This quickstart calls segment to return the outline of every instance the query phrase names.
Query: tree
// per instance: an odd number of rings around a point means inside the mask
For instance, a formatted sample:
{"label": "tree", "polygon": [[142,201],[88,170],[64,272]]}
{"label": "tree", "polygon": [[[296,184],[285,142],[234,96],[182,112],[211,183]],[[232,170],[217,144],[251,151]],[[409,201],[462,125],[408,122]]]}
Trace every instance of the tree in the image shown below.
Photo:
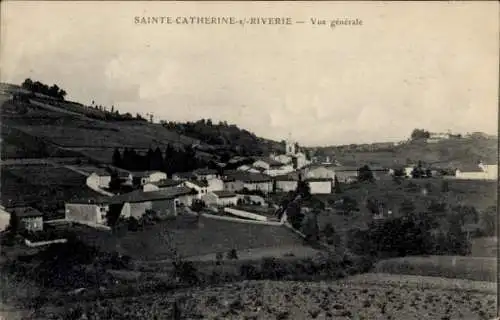
{"label": "tree", "polygon": [[112,162],[113,166],[121,168],[123,164],[122,161],[122,157],[120,152],[118,148],[115,148],[112,158]]}
{"label": "tree", "polygon": [[227,254],[227,259],[230,260],[237,260],[238,258],[237,251],[235,249],[231,249]]}
{"label": "tree", "polygon": [[411,139],[414,140],[420,140],[427,139],[430,137],[430,133],[427,131],[423,129],[414,129],[411,134]]}
{"label": "tree", "polygon": [[358,169],[358,180],[362,182],[364,181],[369,182],[374,182],[375,179],[374,178],[373,172],[371,170],[368,165],[365,165]]}
{"label": "tree", "polygon": [[340,183],[337,177],[335,175],[334,180],[335,193],[338,194],[342,193],[342,189],[341,188]]}
{"label": "tree", "polygon": [[310,192],[310,188],[309,184],[305,181],[303,180],[299,180],[297,185],[296,192],[299,195],[303,198],[305,199],[310,198],[311,194]]}
{"label": "tree", "polygon": [[26,78],[28,79],[25,79],[21,86],[25,89],[28,90],[32,91],[33,89],[33,82],[30,78]]}
{"label": "tree", "polygon": [[121,179],[119,177],[117,172],[115,171],[111,174],[111,178],[108,186],[111,191],[115,191],[120,190],[122,183]]}
{"label": "tree", "polygon": [[496,230],[497,220],[498,214],[496,206],[491,206],[481,213],[480,218],[480,223],[486,236],[495,236],[496,234]]}
{"label": "tree", "polygon": [[318,213],[316,210],[311,210],[313,211],[309,213],[305,219],[305,221],[302,229],[306,237],[306,241],[308,241],[315,242],[319,240],[319,228],[318,221],[317,217]]}

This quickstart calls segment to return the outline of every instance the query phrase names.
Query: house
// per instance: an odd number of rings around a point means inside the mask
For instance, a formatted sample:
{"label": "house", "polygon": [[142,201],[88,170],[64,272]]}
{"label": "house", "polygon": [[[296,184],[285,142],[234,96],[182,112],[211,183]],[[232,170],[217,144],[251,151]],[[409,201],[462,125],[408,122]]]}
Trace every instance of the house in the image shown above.
{"label": "house", "polygon": [[110,206],[110,210],[116,210],[120,212],[120,216],[125,218],[130,217],[140,218],[148,210],[155,211],[160,217],[173,216],[177,215],[177,207],[183,205],[190,205],[195,196],[195,192],[191,188],[185,187],[179,187],[171,190],[165,190],[146,192],[138,190],[129,193],[111,197],[109,201]]}
{"label": "house", "polygon": [[184,186],[195,190],[198,194],[197,199],[201,199],[204,195],[208,193],[208,189],[209,185],[207,181],[205,180],[187,180],[183,182]]}
{"label": "house", "polygon": [[260,168],[263,173],[270,176],[274,176],[286,174],[294,171],[294,168],[292,164],[284,164],[271,158],[262,158],[252,163],[252,167],[256,168]]}
{"label": "house", "polygon": [[334,179],[335,177],[336,171],[334,170],[334,166],[328,165],[319,165],[315,164],[313,165],[309,165],[301,169],[300,171],[304,179],[313,178],[327,178]]}
{"label": "house", "polygon": [[498,165],[486,165],[481,162],[477,165],[473,165],[469,164],[460,166],[456,169],[455,174],[456,179],[476,180],[494,180],[498,179]]}
{"label": "house", "polygon": [[199,169],[197,169],[193,171],[193,176],[198,180],[204,180],[202,179],[208,180],[212,179],[217,178],[218,175],[217,170],[213,169],[203,168]]}
{"label": "house", "polygon": [[234,192],[241,191],[245,189],[250,191],[254,191],[258,190],[264,193],[269,193],[273,191],[273,182],[270,176],[264,175],[266,174],[255,173],[236,171],[232,171],[226,173],[223,179],[224,183],[224,190]]}
{"label": "house", "polygon": [[94,167],[78,166],[77,169],[87,174],[88,175],[87,180],[87,185],[90,185],[95,186],[99,188],[106,188],[108,187],[111,180],[111,175],[106,169]]}
{"label": "house", "polygon": [[333,180],[330,178],[308,178],[304,181],[308,183],[310,189],[310,193],[313,194],[328,194],[332,193]]}
{"label": "house", "polygon": [[202,200],[208,205],[223,206],[227,206],[236,205],[238,201],[238,197],[235,193],[228,191],[212,191],[202,197]]}
{"label": "house", "polygon": [[14,219],[16,219],[18,223],[20,229],[31,231],[43,231],[43,213],[31,207],[16,207],[8,208],[7,211],[9,211],[11,215],[14,215]]}
{"label": "house", "polygon": [[298,175],[290,174],[286,174],[288,175],[282,175],[274,177],[274,191],[277,192],[287,192],[296,190],[297,188],[298,183],[299,179]]}
{"label": "house", "polygon": [[69,201],[65,203],[65,218],[67,221],[71,221],[83,223],[99,224],[106,225],[107,223],[107,216],[109,211],[110,197],[100,197],[98,198],[92,198],[73,200]]}
{"label": "house", "polygon": [[155,191],[166,190],[170,190],[178,187],[182,185],[183,181],[179,180],[165,179],[156,182],[152,182],[146,183],[143,187],[143,191],[146,192]]}
{"label": "house", "polygon": [[163,172],[159,171],[143,171],[139,172],[132,172],[133,182],[136,185],[144,186],[146,184],[150,182],[156,182],[167,179],[167,174]]}
{"label": "house", "polygon": [[359,168],[355,167],[343,166],[337,166],[339,167],[334,167],[333,169],[335,173],[335,177],[339,182],[344,183],[352,183],[357,181],[358,179],[358,173]]}
{"label": "house", "polygon": [[172,179],[175,180],[188,180],[195,179],[195,176],[193,172],[179,172],[181,173],[176,173],[172,174]]}

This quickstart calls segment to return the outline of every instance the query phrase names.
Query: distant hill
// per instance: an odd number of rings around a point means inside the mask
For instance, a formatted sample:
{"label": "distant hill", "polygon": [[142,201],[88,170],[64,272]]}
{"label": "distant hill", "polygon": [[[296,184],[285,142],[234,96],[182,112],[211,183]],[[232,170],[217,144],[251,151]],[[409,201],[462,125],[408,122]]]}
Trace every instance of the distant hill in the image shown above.
{"label": "distant hill", "polygon": [[498,137],[477,133],[465,137],[448,139],[433,143],[428,143],[424,141],[410,141],[397,145],[387,143],[370,145],[353,145],[347,146],[318,148],[313,150],[321,157],[329,156],[332,161],[336,160],[345,165],[359,165],[368,164],[380,166],[391,166],[397,164],[402,165],[419,161],[429,164],[440,165],[454,167],[464,164],[472,164],[481,161],[489,163],[498,163]]}
{"label": "distant hill", "polygon": [[1,159],[47,157],[68,157],[83,156],[104,163],[111,163],[114,148],[130,148],[142,152],[147,152],[149,148],[165,150],[169,144],[180,150],[188,146],[196,146],[196,155],[201,158],[215,160],[236,155],[259,155],[281,147],[279,143],[257,137],[253,134],[234,125],[221,124],[211,125],[204,121],[183,124],[168,122],[161,124],[150,123],[138,114],[134,116],[128,113],[122,114],[113,107],[89,106],[31,91],[17,85],[2,83],[0,87],[0,93],[2,141]]}

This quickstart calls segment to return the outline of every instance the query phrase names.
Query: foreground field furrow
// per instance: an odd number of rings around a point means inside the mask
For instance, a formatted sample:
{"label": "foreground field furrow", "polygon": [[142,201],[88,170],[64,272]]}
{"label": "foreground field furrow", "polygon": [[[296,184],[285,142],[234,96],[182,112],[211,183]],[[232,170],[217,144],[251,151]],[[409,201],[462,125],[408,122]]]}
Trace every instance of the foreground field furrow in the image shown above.
{"label": "foreground field furrow", "polygon": [[[496,300],[492,284],[425,277],[416,277],[402,278],[397,276],[380,274],[366,274],[335,282],[298,282],[248,281],[207,288],[199,288],[147,295],[103,300],[97,303],[80,305],[79,309],[91,320],[96,315],[116,319],[132,318],[137,319],[168,319],[172,317],[173,302],[176,301],[181,314],[188,319],[354,319],[490,319],[495,316]],[[62,308],[52,308],[46,310],[31,319],[61,319],[71,309],[75,310],[76,305],[67,305]],[[419,283],[434,283],[433,288],[422,286],[415,290],[414,285]],[[477,291],[477,287],[485,289],[481,292]],[[455,288],[456,292],[450,292],[449,288]]]}

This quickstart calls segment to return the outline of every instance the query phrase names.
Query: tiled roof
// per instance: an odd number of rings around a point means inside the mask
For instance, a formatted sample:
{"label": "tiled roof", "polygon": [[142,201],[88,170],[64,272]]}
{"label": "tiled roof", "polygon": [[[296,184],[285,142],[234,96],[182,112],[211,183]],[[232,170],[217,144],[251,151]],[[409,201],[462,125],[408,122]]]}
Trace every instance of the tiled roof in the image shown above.
{"label": "tiled roof", "polygon": [[100,176],[108,176],[112,175],[105,169],[91,166],[76,166],[76,170],[77,169],[86,173],[90,174],[95,173]]}
{"label": "tiled roof", "polygon": [[148,177],[152,174],[157,173],[163,173],[160,171],[138,171],[134,172],[131,172],[133,177]]}
{"label": "tiled roof", "polygon": [[162,187],[171,187],[180,185],[182,182],[183,181],[168,179],[165,180],[165,179],[157,182],[152,182],[151,184],[155,185],[161,188]]}
{"label": "tiled roof", "polygon": [[192,194],[193,190],[187,187],[181,187],[173,189],[155,191],[149,192],[145,192],[138,190],[128,193],[120,195],[115,196],[110,198],[110,204],[116,204],[130,202],[134,203],[139,202],[159,200],[168,199],[174,199],[179,196],[183,195]]}
{"label": "tiled roof", "polygon": [[330,182],[333,180],[329,178],[305,178],[307,179],[303,179],[307,182]]}
{"label": "tiled roof", "polygon": [[274,177],[274,180],[279,181],[298,181],[299,179],[299,174],[295,172],[287,174],[281,175],[279,175]]}
{"label": "tiled roof", "polygon": [[234,197],[238,196],[234,193],[229,191],[215,191],[211,192],[213,193],[219,198],[228,198]]}
{"label": "tiled roof", "polygon": [[464,165],[460,165],[457,169],[461,171],[462,172],[483,172],[483,171],[478,165],[466,164]]}
{"label": "tiled roof", "polygon": [[217,174],[217,170],[213,169],[205,168],[200,168],[202,169],[197,169],[193,171],[194,174],[199,175],[210,175]]}
{"label": "tiled roof", "polygon": [[204,180],[187,180],[189,181],[185,181],[191,183],[199,187],[204,188],[208,187],[208,182]]}
{"label": "tiled roof", "polygon": [[43,213],[31,207],[15,207],[11,208],[8,208],[7,211],[13,213],[11,214],[15,214],[18,218],[39,217],[43,216]]}
{"label": "tiled roof", "polygon": [[264,158],[257,159],[261,161],[262,161],[268,164],[272,167],[279,167],[284,165],[282,163],[278,161],[268,157],[264,157]]}
{"label": "tiled roof", "polygon": [[246,172],[238,171],[230,174],[226,174],[227,178],[224,180],[229,181],[241,181],[249,183],[267,182],[272,181],[271,177],[264,174],[258,173]]}

